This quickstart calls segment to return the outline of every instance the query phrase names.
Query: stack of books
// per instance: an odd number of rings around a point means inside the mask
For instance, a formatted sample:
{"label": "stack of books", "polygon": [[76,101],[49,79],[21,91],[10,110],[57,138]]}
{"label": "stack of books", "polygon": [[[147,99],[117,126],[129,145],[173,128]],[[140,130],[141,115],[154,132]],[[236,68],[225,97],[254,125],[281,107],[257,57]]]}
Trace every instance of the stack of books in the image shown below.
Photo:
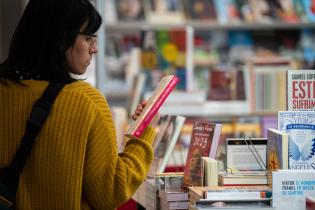
{"label": "stack of books", "polygon": [[234,187],[228,186],[230,187],[189,187],[189,194],[190,198],[189,209],[195,210],[200,209],[212,209],[210,210],[219,209],[230,209],[234,208],[255,209],[274,209],[271,206],[271,199],[272,193],[270,188],[266,186],[252,186],[240,187],[238,186]]}
{"label": "stack of books", "polygon": [[174,189],[160,190],[158,194],[159,194],[160,204],[160,209],[163,210],[183,209],[188,209],[189,203],[188,195],[188,191],[183,189],[179,189],[181,188],[177,189]]}

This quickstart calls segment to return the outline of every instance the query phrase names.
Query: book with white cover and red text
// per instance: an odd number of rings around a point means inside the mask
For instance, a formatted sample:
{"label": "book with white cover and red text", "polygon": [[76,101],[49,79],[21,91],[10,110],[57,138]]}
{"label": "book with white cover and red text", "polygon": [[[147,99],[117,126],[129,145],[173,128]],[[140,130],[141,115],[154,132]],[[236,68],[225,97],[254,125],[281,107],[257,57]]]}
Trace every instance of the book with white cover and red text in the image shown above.
{"label": "book with white cover and red text", "polygon": [[314,111],[315,109],[315,70],[288,70],[287,73],[287,110],[292,111],[305,110]]}
{"label": "book with white cover and red text", "polygon": [[170,76],[164,76],[158,84],[155,89],[151,96],[147,101],[147,103],[144,109],[141,113],[137,120],[132,123],[129,127],[125,135],[128,137],[133,138],[137,138],[141,136],[145,129],[154,117],[169,95],[179,81],[177,77],[173,75],[168,75]]}

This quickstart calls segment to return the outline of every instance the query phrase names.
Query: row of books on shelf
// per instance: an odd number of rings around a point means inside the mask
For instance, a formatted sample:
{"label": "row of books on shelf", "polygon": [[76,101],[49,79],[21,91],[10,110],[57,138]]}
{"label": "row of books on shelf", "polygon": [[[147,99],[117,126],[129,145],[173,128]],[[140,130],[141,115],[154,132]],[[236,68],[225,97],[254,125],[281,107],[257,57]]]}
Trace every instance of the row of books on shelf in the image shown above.
{"label": "row of books on shelf", "polygon": [[[209,65],[201,67],[197,66],[204,60],[209,61],[211,56],[196,56],[202,47],[204,52],[217,50],[214,43],[209,43],[210,49],[206,49],[208,44],[204,43],[192,46],[193,42],[187,40],[191,36],[183,30],[171,30],[169,31],[149,31],[143,32],[147,38],[141,38],[141,51],[138,49],[133,49],[129,56],[128,62],[121,65],[109,65],[108,68],[111,80],[108,84],[108,90],[115,89],[122,89],[126,92],[131,92],[131,98],[134,94],[137,99],[135,103],[142,98],[154,88],[164,75],[174,74],[179,78],[179,82],[176,88],[178,92],[171,95],[169,102],[170,106],[165,107],[165,113],[170,113],[175,110],[179,103],[186,105],[203,105],[209,101],[218,102],[225,101],[238,102],[230,106],[239,105],[240,113],[263,112],[274,112],[278,110],[284,110],[286,106],[285,93],[286,82],[285,75],[288,69],[302,68],[303,65],[294,63],[292,57],[304,57],[309,59],[311,64],[315,62],[315,51],[311,49],[312,41],[300,41],[310,44],[305,44],[305,51],[309,55],[301,56],[290,55],[286,57],[280,56],[276,53],[266,53],[270,56],[265,57],[266,52],[260,53],[260,57],[255,56],[255,53],[245,53],[242,51],[257,47],[248,35],[248,33],[234,32],[229,32],[230,39],[234,40],[230,47],[233,52],[235,59],[227,59],[230,60],[242,60],[243,64],[220,64],[219,58]],[[212,109],[207,106],[199,109],[205,113]],[[276,36],[267,40],[283,40]],[[246,56],[246,58],[235,58],[239,55]],[[122,85],[125,88],[118,88],[118,84]],[[221,41],[226,45],[227,41]],[[118,66],[124,69],[118,70]],[[282,50],[287,47],[281,47]],[[302,49],[297,46],[296,49]],[[106,62],[110,63],[111,59]]]}
{"label": "row of books on shelf", "polygon": [[106,1],[105,8],[106,19],[108,23],[113,23],[119,21],[145,21],[149,23],[169,24],[170,23],[183,23],[187,20],[205,21],[223,24],[244,22],[249,23],[271,23],[274,21],[294,23],[307,22],[315,22],[314,2],[310,0],[284,0],[274,1],[262,0],[258,1],[252,0],[152,0],[148,1],[142,0],[110,0]]}

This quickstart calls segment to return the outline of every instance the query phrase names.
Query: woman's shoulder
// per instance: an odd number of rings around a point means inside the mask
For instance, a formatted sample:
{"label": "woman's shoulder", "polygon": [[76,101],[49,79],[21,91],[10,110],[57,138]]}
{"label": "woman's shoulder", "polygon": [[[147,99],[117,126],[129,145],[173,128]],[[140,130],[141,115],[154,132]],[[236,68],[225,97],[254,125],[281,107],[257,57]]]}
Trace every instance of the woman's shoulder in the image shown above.
{"label": "woman's shoulder", "polygon": [[84,81],[79,80],[79,81],[74,82],[65,86],[63,91],[64,91],[65,94],[73,93],[71,94],[81,95],[82,97],[86,97],[95,100],[104,100],[104,97],[100,91],[88,83]]}

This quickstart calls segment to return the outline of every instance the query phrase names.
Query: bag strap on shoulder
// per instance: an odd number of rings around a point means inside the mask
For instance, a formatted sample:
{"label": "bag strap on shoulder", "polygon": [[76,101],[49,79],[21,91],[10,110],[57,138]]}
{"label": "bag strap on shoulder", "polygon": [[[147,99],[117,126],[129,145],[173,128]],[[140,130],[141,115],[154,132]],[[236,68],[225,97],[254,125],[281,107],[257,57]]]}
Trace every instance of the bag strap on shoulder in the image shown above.
{"label": "bag strap on shoulder", "polygon": [[36,140],[36,138],[50,112],[52,104],[53,104],[58,94],[67,83],[53,83],[51,82],[44,91],[41,97],[35,103],[32,108],[30,116],[26,124],[26,130],[23,137],[20,145],[17,151],[15,156],[12,161],[10,166],[9,166],[2,171],[1,178],[2,182],[7,185],[10,190],[15,194],[18,186],[20,174],[22,171],[26,163],[28,157]]}

